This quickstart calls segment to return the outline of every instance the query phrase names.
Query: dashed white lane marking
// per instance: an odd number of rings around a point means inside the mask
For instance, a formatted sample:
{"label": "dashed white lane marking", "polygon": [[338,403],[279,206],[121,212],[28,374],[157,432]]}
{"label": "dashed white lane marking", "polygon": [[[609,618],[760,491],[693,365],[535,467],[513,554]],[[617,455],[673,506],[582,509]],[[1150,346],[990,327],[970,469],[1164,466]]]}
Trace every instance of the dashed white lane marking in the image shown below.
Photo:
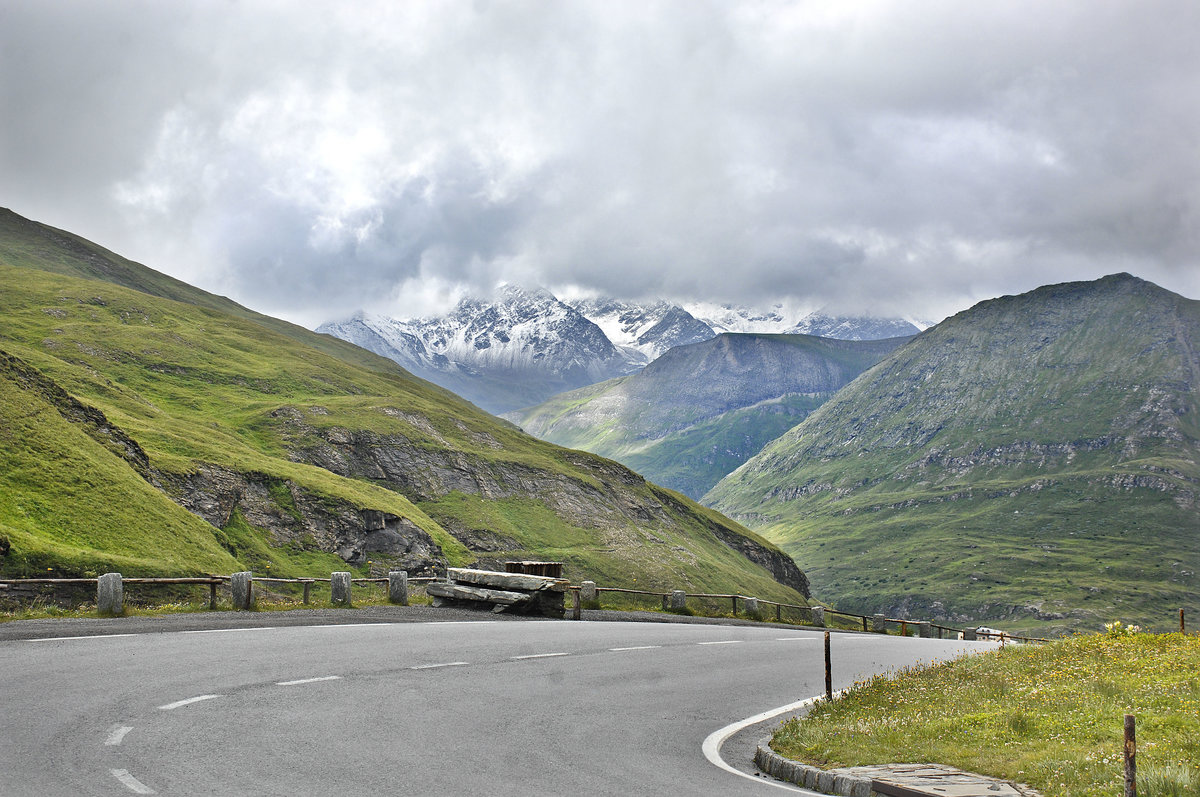
{"label": "dashed white lane marking", "polygon": [[127,633],[125,634],[107,634],[80,636],[52,637],[48,638],[38,638],[25,640],[29,642],[40,642],[59,641],[78,640],[99,639],[116,638],[136,636],[137,634]]}
{"label": "dashed white lane marking", "polygon": [[655,649],[659,649],[663,646],[657,645],[646,645],[644,646],[621,647],[608,649],[611,652],[616,652]]}
{"label": "dashed white lane marking", "polygon": [[725,640],[723,641],[712,641],[696,643],[698,645],[716,645],[737,644],[742,640]]}
{"label": "dashed white lane marking", "polygon": [[179,632],[185,634],[200,634],[223,633],[249,632],[275,630],[271,627],[255,627],[251,628],[237,628],[217,629],[189,630]]}
{"label": "dashed white lane marking", "polygon": [[566,652],[556,652],[552,653],[545,653],[514,656],[510,657],[511,660],[520,660],[544,658],[566,656],[570,654]]}
{"label": "dashed white lane marking", "polygon": [[459,661],[454,662],[441,663],[412,666],[408,668],[412,670],[422,670],[452,667],[463,666],[467,666],[469,662]]}
{"label": "dashed white lane marking", "polygon": [[337,680],[341,679],[343,677],[336,675],[332,675],[328,676],[324,676],[301,679],[281,682],[277,682],[276,685],[281,686],[289,686],[313,683],[326,681]]}
{"label": "dashed white lane marking", "polygon": [[221,695],[211,694],[207,695],[202,695],[178,701],[157,707],[161,710],[172,710],[180,707],[199,702],[213,699],[221,697]]}
{"label": "dashed white lane marking", "polygon": [[775,642],[776,641],[816,641],[817,637],[784,637],[782,638],[776,638]]}
{"label": "dashed white lane marking", "polygon": [[104,744],[107,746],[116,746],[121,744],[124,738],[133,728],[129,726],[120,726],[114,728],[106,739]]}
{"label": "dashed white lane marking", "polygon": [[157,792],[143,784],[126,770],[122,769],[113,769],[109,772],[124,785],[136,794],[156,794]]}

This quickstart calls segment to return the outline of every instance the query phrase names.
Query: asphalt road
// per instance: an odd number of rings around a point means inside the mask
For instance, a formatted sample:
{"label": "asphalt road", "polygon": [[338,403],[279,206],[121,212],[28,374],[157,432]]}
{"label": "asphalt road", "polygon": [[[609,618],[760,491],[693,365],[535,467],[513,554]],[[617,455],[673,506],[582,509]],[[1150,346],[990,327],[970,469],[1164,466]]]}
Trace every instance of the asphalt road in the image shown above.
{"label": "asphalt road", "polygon": [[[701,752],[705,738],[736,721],[823,692],[823,649],[820,632],[775,627],[562,621],[492,621],[487,614],[468,621],[275,626],[259,614],[251,627],[144,631],[144,624],[93,626],[109,636],[78,636],[80,625],[46,624],[0,637],[4,719],[0,732],[0,795],[303,795],[334,794],[471,795],[764,795],[780,793],[779,787],[722,770]],[[835,689],[888,669],[988,648],[986,644],[837,633],[832,637]],[[720,753],[749,773],[753,742],[777,723],[775,719],[730,738]]]}

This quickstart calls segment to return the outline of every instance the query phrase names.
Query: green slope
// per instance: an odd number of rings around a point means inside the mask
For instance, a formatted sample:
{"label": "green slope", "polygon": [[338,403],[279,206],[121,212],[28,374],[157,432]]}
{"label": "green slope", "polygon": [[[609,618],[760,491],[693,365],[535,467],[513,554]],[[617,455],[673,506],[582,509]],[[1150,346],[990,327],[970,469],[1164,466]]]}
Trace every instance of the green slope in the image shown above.
{"label": "green slope", "polygon": [[1150,623],[1200,598],[1200,513],[1197,509],[1200,363],[1197,357],[1200,305],[1124,274],[1089,283],[1057,285],[980,304],[936,326],[876,366],[714,488],[704,501],[761,531],[802,562],[821,597],[861,610],[1068,627],[1119,618]]}
{"label": "green slope", "polygon": [[[271,567],[272,574],[327,573],[350,562],[366,571],[515,557],[562,557],[574,578],[592,576],[608,583],[736,591],[796,600],[799,593],[773,579],[771,567],[803,588],[803,575],[771,545],[713,512],[652,485],[613,462],[544,444],[385,360],[341,342],[269,319],[153,272],[69,235],[0,213],[0,351],[3,428],[0,521],[10,546],[0,562],[1,574],[88,573],[115,566],[123,572],[177,574]],[[761,564],[733,550],[745,545]]]}
{"label": "green slope", "polygon": [[535,407],[505,416],[536,436],[561,445],[587,450],[616,460],[696,499],[770,441],[796,424],[848,382],[909,339],[873,341],[845,341],[802,335],[725,334],[704,342],[674,348],[636,374],[565,393]]}

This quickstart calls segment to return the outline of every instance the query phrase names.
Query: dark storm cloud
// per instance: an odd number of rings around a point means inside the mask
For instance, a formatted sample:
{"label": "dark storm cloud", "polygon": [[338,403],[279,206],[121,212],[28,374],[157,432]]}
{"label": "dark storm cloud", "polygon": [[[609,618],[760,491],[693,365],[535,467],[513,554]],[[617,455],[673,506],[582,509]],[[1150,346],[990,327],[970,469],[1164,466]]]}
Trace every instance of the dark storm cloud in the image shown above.
{"label": "dark storm cloud", "polygon": [[586,288],[616,294],[766,303],[789,297],[851,310],[939,315],[988,296],[1125,269],[1199,297],[1200,145],[1199,5],[1192,2],[937,3],[713,2],[160,3],[10,2],[0,5],[0,178],[5,204],[257,307],[311,324],[364,307],[409,312],[463,284],[485,291],[500,280]]}

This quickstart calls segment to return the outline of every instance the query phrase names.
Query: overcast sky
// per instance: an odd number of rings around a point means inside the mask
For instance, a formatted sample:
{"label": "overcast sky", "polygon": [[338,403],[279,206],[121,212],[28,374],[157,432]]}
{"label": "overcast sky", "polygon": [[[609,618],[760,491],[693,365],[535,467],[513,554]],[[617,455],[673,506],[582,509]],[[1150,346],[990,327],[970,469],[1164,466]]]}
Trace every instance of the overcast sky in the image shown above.
{"label": "overcast sky", "polygon": [[82,235],[146,264],[250,306],[310,326],[364,309],[404,316],[429,313],[464,289],[487,290],[500,281],[597,291],[628,299],[658,297],[770,305],[779,300],[937,319],[981,299],[1125,270],[1200,299],[1200,4],[1194,1],[848,2],[546,0],[542,2],[244,2],[0,0],[0,206]]}

